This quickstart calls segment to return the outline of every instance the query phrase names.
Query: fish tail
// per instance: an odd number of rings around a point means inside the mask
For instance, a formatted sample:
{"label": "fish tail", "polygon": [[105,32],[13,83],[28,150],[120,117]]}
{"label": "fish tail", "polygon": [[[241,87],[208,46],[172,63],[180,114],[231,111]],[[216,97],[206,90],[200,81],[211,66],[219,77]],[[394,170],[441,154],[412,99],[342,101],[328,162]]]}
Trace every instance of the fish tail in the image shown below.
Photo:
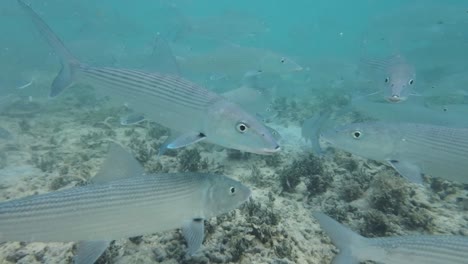
{"label": "fish tail", "polygon": [[312,151],[313,151],[315,155],[322,156],[324,153],[319,143],[320,133],[326,124],[330,117],[330,111],[325,111],[315,114],[314,116],[304,121],[304,122],[301,128],[302,137],[311,142],[312,147]]}
{"label": "fish tail", "polygon": [[54,80],[50,92],[49,97],[55,97],[59,94],[64,90],[69,87],[73,84],[73,78],[75,70],[80,64],[80,63],[51,29],[37,13],[28,5],[21,0],[17,0],[17,1],[25,13],[27,13],[41,34],[47,41],[54,51],[58,56],[60,60],[62,67],[59,73]]}
{"label": "fish tail", "polygon": [[368,239],[359,235],[328,216],[322,213],[318,212],[314,212],[313,215],[317,220],[322,228],[327,234],[331,239],[333,243],[340,251],[338,255],[333,259],[333,264],[358,264],[362,261],[356,254],[357,251],[361,251],[362,248],[368,247]]}

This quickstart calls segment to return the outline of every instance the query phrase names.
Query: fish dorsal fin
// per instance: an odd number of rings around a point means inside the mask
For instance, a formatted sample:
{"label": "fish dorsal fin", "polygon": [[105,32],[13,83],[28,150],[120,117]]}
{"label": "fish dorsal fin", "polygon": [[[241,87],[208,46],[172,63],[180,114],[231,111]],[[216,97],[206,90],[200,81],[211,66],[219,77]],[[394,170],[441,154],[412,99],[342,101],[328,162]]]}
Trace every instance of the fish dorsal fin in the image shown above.
{"label": "fish dorsal fin", "polygon": [[155,39],[154,45],[153,47],[153,51],[150,57],[151,61],[151,70],[156,71],[162,73],[174,75],[181,76],[180,68],[169,44],[162,36],[158,34]]}
{"label": "fish dorsal fin", "polygon": [[114,180],[121,179],[138,175],[144,174],[144,169],[132,155],[128,152],[120,145],[112,141],[109,146],[109,152],[98,173],[92,178],[91,182],[94,184],[100,184]]}

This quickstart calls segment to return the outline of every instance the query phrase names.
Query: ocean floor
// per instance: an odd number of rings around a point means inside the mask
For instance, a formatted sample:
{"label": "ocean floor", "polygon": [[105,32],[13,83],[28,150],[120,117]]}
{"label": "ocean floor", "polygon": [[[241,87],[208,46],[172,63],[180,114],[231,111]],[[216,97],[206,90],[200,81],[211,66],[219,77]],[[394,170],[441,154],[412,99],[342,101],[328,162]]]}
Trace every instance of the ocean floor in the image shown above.
{"label": "ocean floor", "polygon": [[[284,146],[282,152],[273,156],[263,156],[230,150],[203,143],[168,153],[159,159],[155,155],[169,132],[164,128],[148,121],[134,126],[121,126],[118,119],[127,110],[113,107],[89,94],[70,91],[55,100],[20,100],[6,107],[0,116],[0,125],[12,133],[15,137],[0,140],[0,201],[68,188],[85,183],[96,173],[106,154],[109,141],[119,142],[134,154],[149,172],[204,171],[223,174],[241,181],[253,189],[252,199],[240,209],[206,221],[206,237],[201,251],[196,257],[185,256],[186,246],[180,230],[176,230],[115,241],[97,263],[321,263],[330,263],[337,250],[310,214],[314,211],[322,211],[364,236],[373,237],[412,234],[449,234],[468,235],[468,187],[459,184],[428,178],[423,186],[412,184],[401,178],[390,168],[378,163],[352,156],[340,151],[333,151],[322,159],[313,156],[300,135],[300,124],[307,116],[296,116],[294,122],[283,114],[271,125],[280,132]],[[0,244],[0,263],[71,263],[75,243],[35,243],[7,242]],[[281,110],[285,112],[293,111],[286,102]]]}

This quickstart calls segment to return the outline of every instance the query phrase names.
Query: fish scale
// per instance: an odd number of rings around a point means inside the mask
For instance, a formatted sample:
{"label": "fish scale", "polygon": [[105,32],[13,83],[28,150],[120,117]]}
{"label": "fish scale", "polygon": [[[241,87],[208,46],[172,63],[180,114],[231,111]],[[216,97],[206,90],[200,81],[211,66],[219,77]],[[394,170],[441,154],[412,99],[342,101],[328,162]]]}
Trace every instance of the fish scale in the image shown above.
{"label": "fish scale", "polygon": [[468,129],[456,128],[449,128],[429,125],[399,124],[400,130],[405,141],[402,142],[397,154],[402,159],[413,160],[421,166],[424,172],[432,176],[445,178],[452,180],[462,180],[467,181],[468,143]]}
{"label": "fish scale", "polygon": [[428,235],[381,237],[377,238],[366,238],[354,232],[323,213],[318,212],[314,212],[313,215],[318,221],[321,227],[328,235],[331,239],[333,243],[340,250],[331,263],[338,264],[357,264],[370,259],[376,263],[393,264],[464,264],[468,258],[468,237],[463,236],[443,235]]}
{"label": "fish scale", "polygon": [[[414,123],[396,123],[370,122],[351,124],[324,132],[321,136],[322,140],[329,143],[334,147],[345,150],[357,155],[387,163],[391,163],[403,176],[414,179],[417,175],[404,174],[410,172],[406,166],[415,166],[423,173],[434,177],[438,177],[463,183],[468,183],[468,128],[456,128]],[[354,131],[358,131],[363,135],[357,139],[353,138]]]}
{"label": "fish scale", "polygon": [[[164,152],[165,148],[180,148],[203,140],[229,148],[260,154],[271,154],[280,151],[280,146],[268,128],[259,120],[236,104],[228,101],[223,97],[179,76],[158,72],[150,73],[139,70],[104,67],[95,67],[82,63],[68,50],[60,39],[33,9],[22,1],[17,0],[21,8],[32,20],[38,30],[59,57],[62,65],[62,69],[53,81],[49,97],[55,97],[71,86],[81,83],[92,86],[98,94],[109,98],[116,103],[126,105],[156,122],[172,130],[170,141],[163,144],[160,154]],[[245,129],[239,130],[238,125]]]}
{"label": "fish scale", "polygon": [[163,174],[144,176],[138,176],[116,181],[108,185],[90,185],[52,193],[33,196],[17,200],[0,203],[0,241],[72,241],[114,239],[144,234],[150,232],[156,232],[181,227],[183,219],[191,219],[195,216],[202,218],[207,218],[217,213],[207,206],[206,202],[214,183],[225,180],[229,183],[226,177],[217,175],[181,173],[182,174]]}
{"label": "fish scale", "polygon": [[466,250],[468,246],[468,241],[465,237],[449,236],[444,236],[412,236],[398,237],[376,238],[368,239],[369,245],[374,247],[383,248],[389,248],[388,254],[392,256],[392,263],[408,263],[408,258],[417,258],[418,262],[416,263],[433,263],[440,261],[439,263],[463,263],[468,257]]}

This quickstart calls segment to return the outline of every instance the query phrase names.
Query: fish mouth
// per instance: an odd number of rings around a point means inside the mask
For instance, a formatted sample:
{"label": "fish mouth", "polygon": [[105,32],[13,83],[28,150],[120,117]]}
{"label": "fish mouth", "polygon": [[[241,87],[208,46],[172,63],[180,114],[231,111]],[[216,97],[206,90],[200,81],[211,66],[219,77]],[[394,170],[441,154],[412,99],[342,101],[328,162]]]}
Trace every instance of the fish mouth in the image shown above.
{"label": "fish mouth", "polygon": [[387,97],[387,101],[394,103],[401,102],[402,100],[403,99],[399,96],[397,95],[393,95],[389,97]]}
{"label": "fish mouth", "polygon": [[273,148],[264,148],[259,150],[261,151],[256,152],[257,154],[272,155],[275,153],[279,152],[281,149],[282,148],[278,145],[277,145]]}

